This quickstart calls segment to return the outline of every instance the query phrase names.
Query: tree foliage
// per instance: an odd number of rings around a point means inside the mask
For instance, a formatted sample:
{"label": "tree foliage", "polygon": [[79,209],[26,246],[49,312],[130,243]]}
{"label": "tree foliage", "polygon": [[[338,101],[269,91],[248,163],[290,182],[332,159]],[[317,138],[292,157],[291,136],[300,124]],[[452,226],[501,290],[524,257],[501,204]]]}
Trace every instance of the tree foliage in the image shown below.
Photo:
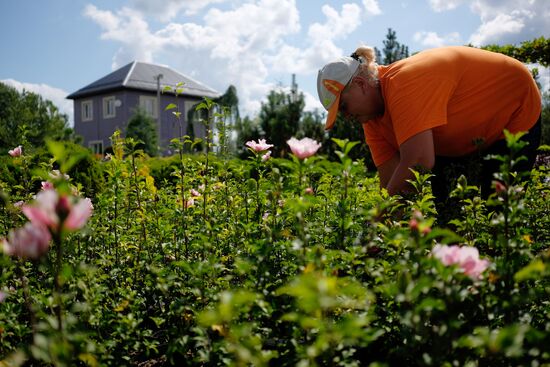
{"label": "tree foliage", "polygon": [[155,121],[142,109],[138,108],[128,123],[126,131],[126,138],[134,138],[138,143],[137,148],[142,150],[150,156],[155,156],[158,152],[158,135]]}
{"label": "tree foliage", "polygon": [[67,124],[68,119],[66,115],[61,113],[58,109],[51,101],[43,99],[40,95],[27,91],[19,92],[14,88],[0,82],[0,153],[4,154],[15,145],[23,145],[26,149],[44,146],[46,139],[59,140],[75,140],[72,129]]}
{"label": "tree foliage", "polygon": [[512,57],[524,63],[537,63],[545,67],[550,67],[550,40],[542,36],[533,40],[521,42],[520,46],[510,44],[504,45],[496,45],[494,44],[481,47],[483,49],[504,54]]}
{"label": "tree foliage", "polygon": [[[394,62],[405,58],[409,56],[409,51],[407,46],[400,44],[397,40],[396,32],[389,27],[386,36],[386,40],[383,41],[384,46],[383,51],[383,55],[382,64],[388,65]],[[381,56],[379,51],[375,49],[375,53],[377,57],[377,60],[380,60]]]}
{"label": "tree foliage", "polygon": [[224,94],[214,101],[215,102],[222,107],[226,107],[230,109],[230,118],[232,122],[236,121],[240,116],[238,105],[239,101],[236,86],[230,85]]}
{"label": "tree foliage", "polygon": [[235,127],[236,137],[236,142],[237,152],[239,156],[243,157],[248,155],[248,151],[245,146],[246,142],[259,139],[262,137],[262,134],[259,122],[259,120],[255,119],[253,120],[247,116],[237,120]]}
{"label": "tree foliage", "polygon": [[294,94],[281,91],[272,90],[267,97],[267,101],[262,103],[261,109],[259,114],[260,126],[264,135],[270,139],[275,148],[273,152],[274,157],[283,155],[286,150],[286,141],[297,134],[299,124],[305,104],[303,94]]}

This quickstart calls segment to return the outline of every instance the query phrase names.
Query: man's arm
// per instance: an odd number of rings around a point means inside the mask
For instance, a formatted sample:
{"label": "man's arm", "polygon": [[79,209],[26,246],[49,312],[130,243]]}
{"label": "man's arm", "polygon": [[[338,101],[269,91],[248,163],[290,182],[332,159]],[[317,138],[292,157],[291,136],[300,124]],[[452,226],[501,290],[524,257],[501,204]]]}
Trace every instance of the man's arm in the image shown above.
{"label": "man's arm", "polygon": [[377,167],[378,172],[380,181],[380,188],[387,188],[388,184],[400,161],[399,153],[396,153],[392,158],[384,163]]}
{"label": "man's arm", "polygon": [[[410,169],[419,166],[429,170],[433,168],[435,161],[434,144],[432,130],[429,129],[411,137],[400,146],[399,161],[394,170],[386,187],[389,194],[393,195],[410,190],[410,184],[406,181],[414,177]],[[387,177],[387,172],[384,172],[384,176]],[[391,168],[388,165],[388,170]],[[395,158],[394,156],[390,162]],[[382,181],[382,174],[380,180]]]}

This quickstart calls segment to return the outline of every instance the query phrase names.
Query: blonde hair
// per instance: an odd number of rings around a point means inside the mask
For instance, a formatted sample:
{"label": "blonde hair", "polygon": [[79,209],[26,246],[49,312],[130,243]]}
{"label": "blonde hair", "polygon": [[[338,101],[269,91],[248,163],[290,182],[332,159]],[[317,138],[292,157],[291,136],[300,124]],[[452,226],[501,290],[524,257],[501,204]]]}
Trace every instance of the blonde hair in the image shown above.
{"label": "blonde hair", "polygon": [[352,55],[355,57],[359,57],[361,62],[360,69],[360,74],[365,77],[372,86],[376,86],[378,83],[378,65],[376,62],[375,52],[374,48],[367,46],[359,46],[356,50]]}

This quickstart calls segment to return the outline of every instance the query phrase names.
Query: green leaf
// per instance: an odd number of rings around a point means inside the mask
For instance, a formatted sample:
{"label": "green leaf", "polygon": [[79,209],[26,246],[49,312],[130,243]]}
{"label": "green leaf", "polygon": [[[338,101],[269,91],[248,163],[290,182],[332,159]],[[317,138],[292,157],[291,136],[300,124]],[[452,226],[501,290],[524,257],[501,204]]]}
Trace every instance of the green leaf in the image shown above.
{"label": "green leaf", "polygon": [[534,279],[539,277],[545,272],[546,266],[539,258],[518,271],[514,276],[515,281],[520,282],[529,279]]}
{"label": "green leaf", "polygon": [[165,108],[165,111],[177,108],[177,105],[173,103],[168,104]]}

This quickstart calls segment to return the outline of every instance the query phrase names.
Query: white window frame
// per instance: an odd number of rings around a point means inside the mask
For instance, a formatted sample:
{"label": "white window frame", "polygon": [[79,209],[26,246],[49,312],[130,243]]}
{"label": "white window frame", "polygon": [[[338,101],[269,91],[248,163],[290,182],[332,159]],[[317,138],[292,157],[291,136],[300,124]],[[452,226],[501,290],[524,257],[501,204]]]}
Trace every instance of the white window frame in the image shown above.
{"label": "white window frame", "polygon": [[[158,107],[157,98],[152,96],[150,96],[140,95],[139,100],[139,104],[142,109],[150,116],[155,119],[157,119],[158,115]],[[150,111],[146,108],[146,104],[147,102],[151,102],[152,107],[152,111]]]}
{"label": "white window frame", "polygon": [[[88,148],[91,149],[93,154],[103,154],[104,152],[103,144],[103,140],[92,140],[88,142]],[[101,147],[100,148],[98,152],[96,148],[95,150],[96,145],[97,146]]]}
{"label": "white window frame", "polygon": [[[93,119],[93,100],[83,100],[85,101],[81,101],[81,120],[84,121],[92,121]],[[88,114],[84,113],[88,110]],[[86,109],[86,106],[88,106],[88,109]]]}
{"label": "white window frame", "polygon": [[[103,97],[103,117],[104,119],[117,117],[116,116],[116,103],[115,105],[116,100],[115,96],[111,96],[107,97]],[[113,107],[111,112],[109,106]]]}

